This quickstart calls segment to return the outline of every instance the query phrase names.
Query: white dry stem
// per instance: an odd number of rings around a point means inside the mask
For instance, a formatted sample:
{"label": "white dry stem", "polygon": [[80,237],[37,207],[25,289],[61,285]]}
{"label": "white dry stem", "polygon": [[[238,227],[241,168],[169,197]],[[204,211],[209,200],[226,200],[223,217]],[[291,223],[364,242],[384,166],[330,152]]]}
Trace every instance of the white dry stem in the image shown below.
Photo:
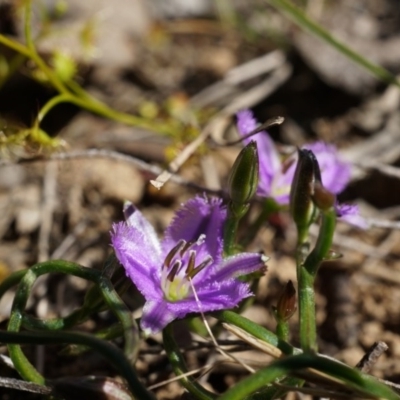
{"label": "white dry stem", "polygon": [[255,373],[255,370],[238,359],[234,356],[224,351],[218,344],[215,338],[205,317],[201,307],[201,303],[198,297],[197,293],[193,284],[192,279],[189,278],[189,281],[194,294],[195,299],[197,304],[204,324],[217,351],[225,357],[225,358],[230,359],[238,363],[248,371],[251,373]]}

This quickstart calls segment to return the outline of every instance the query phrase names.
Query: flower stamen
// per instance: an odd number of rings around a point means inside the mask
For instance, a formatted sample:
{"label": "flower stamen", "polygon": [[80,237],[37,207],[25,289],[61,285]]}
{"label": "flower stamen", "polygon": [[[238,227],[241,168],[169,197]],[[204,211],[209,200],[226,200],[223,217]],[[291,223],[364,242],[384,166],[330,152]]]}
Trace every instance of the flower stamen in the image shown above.
{"label": "flower stamen", "polygon": [[187,267],[185,273],[185,275],[189,275],[195,268],[195,263],[196,253],[193,249],[192,251],[190,251],[189,259]]}
{"label": "flower stamen", "polygon": [[173,265],[170,271],[167,276],[167,280],[171,282],[173,281],[180,268],[182,265],[182,264],[181,260],[177,260]]}
{"label": "flower stamen", "polygon": [[165,258],[164,262],[163,267],[168,268],[169,268],[173,259],[181,250],[181,249],[186,247],[187,246],[187,242],[185,240],[181,239],[180,239],[177,244],[177,245],[172,248],[169,252]]}
{"label": "flower stamen", "polygon": [[192,241],[188,241],[182,248],[179,253],[181,257],[183,257],[187,250],[195,244],[196,243]]}
{"label": "flower stamen", "polygon": [[207,256],[205,260],[195,268],[191,270],[191,271],[187,273],[187,277],[188,279],[192,279],[201,271],[207,266],[211,264],[213,262],[213,258],[209,255],[210,256]]}

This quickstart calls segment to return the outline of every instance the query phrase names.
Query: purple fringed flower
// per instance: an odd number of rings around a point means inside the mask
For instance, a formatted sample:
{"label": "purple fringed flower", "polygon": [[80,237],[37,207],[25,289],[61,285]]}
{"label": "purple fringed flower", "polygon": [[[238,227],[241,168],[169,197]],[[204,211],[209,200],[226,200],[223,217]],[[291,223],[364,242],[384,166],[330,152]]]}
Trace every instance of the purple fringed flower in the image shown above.
{"label": "purple fringed flower", "polygon": [[[141,213],[131,203],[127,203],[124,208],[126,222],[114,223],[111,239],[117,258],[125,268],[126,273],[146,299],[140,326],[146,334],[157,333],[173,320],[192,312],[204,312],[232,308],[245,298],[252,294],[247,283],[241,281],[236,277],[251,273],[264,268],[267,257],[256,253],[243,253],[223,259],[222,255],[223,247],[223,227],[226,217],[226,212],[219,199],[209,199],[198,196],[188,201],[176,214],[172,222],[165,232],[164,239],[160,242],[153,228]],[[193,292],[192,284],[198,297],[198,302]]]}
{"label": "purple fringed flower", "polygon": [[[244,140],[246,144],[251,140],[255,140],[258,146],[260,171],[259,182],[259,186],[257,192],[259,196],[273,198],[279,205],[289,205],[290,189],[296,168],[297,158],[297,153],[282,162],[280,156],[274,143],[266,131],[262,131]],[[305,145],[304,148],[311,150],[317,158],[320,167],[323,186],[334,194],[340,193],[350,181],[351,169],[351,164],[341,161],[335,146],[327,144],[323,142],[317,142]],[[336,205],[336,210],[339,218],[353,225],[366,228],[366,223],[358,213],[358,207],[347,205]],[[237,124],[239,133],[244,136],[257,128],[257,123],[251,110],[244,110],[237,113]]]}
{"label": "purple fringed flower", "polygon": [[358,205],[342,204],[336,203],[334,207],[335,207],[336,214],[339,219],[349,224],[357,227],[361,229],[367,229],[370,225],[367,220],[360,215]]}

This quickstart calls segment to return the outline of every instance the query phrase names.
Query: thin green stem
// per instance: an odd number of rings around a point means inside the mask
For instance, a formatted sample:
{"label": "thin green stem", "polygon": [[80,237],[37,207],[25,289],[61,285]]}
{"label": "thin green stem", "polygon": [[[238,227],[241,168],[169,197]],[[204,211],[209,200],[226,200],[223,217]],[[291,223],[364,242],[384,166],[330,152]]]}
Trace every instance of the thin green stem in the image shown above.
{"label": "thin green stem", "polygon": [[[13,303],[9,322],[7,328],[9,332],[18,332],[21,326],[23,313],[32,287],[38,276],[48,272],[57,272],[66,273],[81,277],[89,280],[96,281],[100,275],[98,271],[88,268],[82,267],[76,264],[63,261],[50,261],[35,265],[24,274],[18,286],[16,294]],[[28,360],[23,353],[19,345],[11,344],[8,346],[10,355],[16,369],[24,379],[40,384],[44,384],[44,379],[37,371]]]}
{"label": "thin green stem", "polygon": [[26,44],[28,48],[31,52],[35,52],[36,51],[32,37],[31,22],[32,12],[32,0],[25,0],[25,9],[24,28],[24,32]]}
{"label": "thin green stem", "polygon": [[247,332],[254,337],[263,341],[281,350],[284,354],[289,355],[294,354],[300,351],[286,342],[280,339],[277,335],[246,318],[242,316],[231,311],[225,311],[220,311],[210,314],[215,318],[222,322],[228,323],[238,327]]}
{"label": "thin green stem", "polygon": [[354,62],[359,65],[372,74],[372,75],[385,82],[400,87],[400,82],[389,72],[384,68],[368,60],[358,53],[337,39],[321,26],[309,18],[301,9],[297,7],[288,0],[266,0],[279,10],[287,15],[291,20],[302,28],[308,31],[327,43]]}
{"label": "thin green stem", "polygon": [[37,120],[39,124],[41,123],[50,110],[60,103],[69,102],[73,103],[74,102],[74,98],[69,94],[62,93],[50,99],[41,109],[38,115]]}
{"label": "thin green stem", "polygon": [[174,339],[172,330],[172,326],[170,323],[163,331],[163,340],[164,348],[171,364],[173,368],[175,375],[179,377],[180,375],[180,382],[196,399],[201,400],[212,400],[217,397],[215,394],[208,391],[199,384],[193,380],[193,378],[189,376],[181,376],[188,372],[188,370],[185,362]]}
{"label": "thin green stem", "polygon": [[75,105],[86,110],[116,121],[132,126],[137,126],[147,130],[156,131],[160,133],[167,134],[171,133],[170,128],[164,124],[160,124],[153,121],[148,121],[140,117],[116,111],[91,96],[82,89],[79,94],[79,96],[70,92],[63,92],[59,95],[49,100],[42,108],[39,113],[38,120],[40,123],[51,109],[60,103],[67,102]]}
{"label": "thin green stem", "polygon": [[317,339],[315,307],[314,276],[309,274],[307,270],[301,265],[298,286],[298,304],[299,310],[300,340],[301,348],[305,351],[317,351]]}
{"label": "thin green stem", "polygon": [[336,214],[333,208],[327,211],[322,213],[321,219],[322,219],[320,228],[316,244],[314,248],[302,264],[298,265],[298,286],[299,308],[300,340],[301,346],[304,351],[317,351],[317,338],[316,327],[315,304],[314,282],[319,267],[321,263],[327,255],[331,247],[335,228],[336,218]]}
{"label": "thin green stem", "polygon": [[131,360],[136,360],[139,349],[138,345],[139,343],[139,330],[133,315],[125,305],[114,289],[109,279],[104,277],[102,277],[99,282],[99,286],[105,301],[108,306],[116,316],[120,322],[123,328],[123,332],[125,340],[125,346],[124,351],[126,356]]}
{"label": "thin green stem", "polygon": [[[104,329],[93,333],[92,335],[98,339],[107,340],[111,340],[122,337],[124,333],[124,329],[121,323],[119,322],[115,324],[108,327]],[[58,353],[61,355],[66,355],[68,356],[79,355],[89,350],[88,346],[73,344],[75,345],[70,345],[63,349]]]}
{"label": "thin green stem", "polygon": [[277,322],[276,333],[279,339],[280,339],[287,342],[289,339],[290,334],[289,325],[288,321],[282,320],[278,320]]}
{"label": "thin green stem", "polygon": [[136,373],[130,362],[119,349],[112,344],[87,334],[74,332],[8,332],[0,331],[0,342],[4,343],[23,344],[76,344],[89,347],[97,351],[111,363],[121,374],[127,381],[131,391],[136,399],[145,400],[155,400],[155,398],[143,385],[138,378]]}
{"label": "thin green stem", "polygon": [[0,43],[6,46],[7,47],[12,49],[18,53],[19,53],[27,57],[27,58],[31,58],[31,53],[28,48],[24,45],[6,37],[6,36],[0,34]]}
{"label": "thin green stem", "polygon": [[51,69],[47,65],[35,50],[35,51],[30,51],[28,56],[46,76],[49,81],[58,92],[62,94],[69,94],[69,92],[67,88],[64,84]]}
{"label": "thin green stem", "polygon": [[[15,296],[7,329],[10,332],[18,332],[20,328],[22,319],[22,314],[27,302],[30,291],[37,277],[34,271],[29,270],[22,279],[19,285]],[[9,344],[8,347],[9,353],[15,368],[23,379],[42,385],[45,383],[45,379],[33,366],[24,355],[19,345]]]}
{"label": "thin green stem", "polygon": [[293,373],[303,370],[306,368],[312,368],[322,372],[344,383],[346,387],[365,395],[374,396],[380,399],[395,400],[399,400],[400,396],[385,385],[379,382],[371,376],[362,373],[341,363],[319,356],[307,354],[291,356],[274,362],[267,367],[262,369],[242,380],[222,395],[218,400],[242,400],[257,390],[266,386]]}
{"label": "thin green stem", "polygon": [[[23,314],[22,324],[24,328],[34,330],[50,330],[67,329],[80,324],[87,320],[92,314],[105,310],[106,306],[100,289],[98,285],[93,285],[88,291],[85,297],[83,306],[65,317],[61,318],[53,318],[44,320],[35,318],[29,315]],[[121,296],[131,284],[130,280],[126,279],[125,273],[122,267],[119,267],[112,277],[112,282],[116,292]],[[102,276],[111,276],[104,270],[107,269],[107,261],[105,267],[101,272]]]}
{"label": "thin green stem", "polygon": [[227,219],[225,223],[224,230],[224,252],[226,256],[229,256],[234,254],[235,250],[235,244],[237,229],[238,231],[239,219],[235,216],[231,214],[229,214]]}
{"label": "thin green stem", "polygon": [[43,120],[44,116],[56,105],[62,102],[69,102],[89,111],[110,119],[132,126],[137,126],[149,130],[165,134],[170,134],[172,129],[163,123],[158,123],[154,121],[149,121],[143,118],[121,112],[114,110],[93,97],[75,83],[69,83],[70,90],[47,65],[37,52],[34,46],[30,48],[0,34],[0,43],[31,59],[37,66],[44,73],[51,84],[60,94],[56,99],[52,99],[44,106],[39,115],[39,122]]}
{"label": "thin green stem", "polygon": [[336,214],[333,208],[322,214],[322,217],[320,230],[315,247],[304,261],[304,267],[311,275],[315,276],[321,263],[327,256],[332,246],[334,233],[336,224]]}

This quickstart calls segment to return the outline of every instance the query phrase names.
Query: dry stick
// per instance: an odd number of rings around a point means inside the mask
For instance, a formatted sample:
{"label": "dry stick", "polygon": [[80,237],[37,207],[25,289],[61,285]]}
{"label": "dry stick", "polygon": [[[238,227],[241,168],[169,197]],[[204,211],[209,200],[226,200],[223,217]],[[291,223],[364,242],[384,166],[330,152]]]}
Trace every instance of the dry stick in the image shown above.
{"label": "dry stick", "polygon": [[[254,337],[244,330],[231,324],[223,323],[224,328],[250,345],[255,348],[277,359],[281,358],[283,356],[283,352],[276,347],[266,342]],[[309,379],[315,381],[319,381],[322,379],[323,382],[328,382],[331,384],[341,384],[341,381],[317,370],[308,367],[305,371],[305,376]],[[339,363],[340,362],[333,358],[319,354],[321,356]],[[302,350],[297,350],[300,352]]]}
{"label": "dry stick", "polygon": [[282,66],[286,61],[285,54],[280,50],[276,50],[251,60],[245,63],[233,68],[227,73],[223,79],[207,87],[194,96],[190,100],[190,104],[197,108],[215,105],[222,102],[223,99],[232,97],[238,90],[237,85],[255,77],[266,74]]}
{"label": "dry stick", "polygon": [[269,53],[253,59],[234,68],[227,72],[223,80],[225,82],[232,85],[237,85],[261,75],[268,73],[281,67],[286,61],[286,57],[283,51],[279,50],[274,50]]}
{"label": "dry stick", "polygon": [[[263,98],[265,98],[275,91],[281,85],[289,78],[292,70],[289,64],[284,65],[267,79],[260,84],[254,87],[234,100],[220,111],[205,127],[197,138],[187,146],[183,150],[169,165],[169,170],[165,170],[154,180],[150,181],[152,185],[160,190],[166,182],[172,177],[172,173],[176,173],[182,165],[196,150],[215,130],[219,133],[221,132],[221,127],[227,127],[230,121],[231,116],[243,108],[247,108]],[[213,138],[215,141],[215,134]]]}
{"label": "dry stick", "polygon": [[373,160],[361,160],[356,162],[356,164],[364,169],[373,169],[378,171],[386,175],[400,179],[400,168],[389,165]]}
{"label": "dry stick", "polygon": [[48,396],[52,393],[52,389],[46,386],[37,384],[16,379],[12,378],[0,377],[0,387],[13,389],[16,390],[28,392],[35,393]]}
{"label": "dry stick", "polygon": [[188,372],[163,381],[153,385],[152,385],[146,388],[149,390],[153,390],[157,388],[179,380],[184,377],[192,376],[192,375],[196,374],[205,370],[208,372],[208,370],[212,370],[218,363],[213,363],[215,364],[208,364],[194,370]]}
{"label": "dry stick", "polygon": [[[125,162],[134,166],[140,170],[147,172],[153,175],[157,175],[164,170],[156,165],[152,165],[132,156],[117,152],[112,150],[102,149],[89,149],[87,150],[78,150],[69,152],[55,153],[47,157],[41,156],[25,159],[20,159],[15,162],[5,161],[0,161],[0,167],[16,164],[28,164],[38,162],[56,161],[57,160],[64,161],[76,159],[104,158],[113,159],[113,160]],[[201,191],[225,198],[226,196],[224,192],[210,189],[186,180],[178,175],[173,174],[170,181]]]}
{"label": "dry stick", "polygon": [[167,181],[171,178],[173,174],[177,172],[182,165],[196,150],[207,138],[211,132],[206,128],[200,135],[181,151],[177,157],[169,164],[169,170],[165,170],[154,180],[150,180],[150,182],[156,189],[160,190]]}
{"label": "dry stick", "polygon": [[[387,351],[389,347],[386,343],[382,341],[378,341],[373,344],[362,358],[357,364],[355,368],[356,368],[365,373],[368,373],[374,365],[378,360],[378,359],[383,353]],[[381,379],[377,379],[381,382],[392,388],[398,392],[400,391],[400,384],[393,383],[393,382]]]}
{"label": "dry stick", "polygon": [[218,344],[212,332],[203,312],[201,307],[201,303],[198,297],[197,293],[193,284],[192,279],[188,278],[197,304],[199,308],[199,312],[201,315],[202,319],[207,331],[210,336],[213,343],[217,351],[225,357],[234,361],[238,363],[243,367],[250,373],[254,373],[255,371],[254,369],[248,366],[240,360],[238,359],[234,356],[224,351]]}
{"label": "dry stick", "polygon": [[0,357],[0,363],[1,363],[11,369],[15,370],[15,366],[14,366],[13,362],[10,357],[1,354]]}
{"label": "dry stick", "polygon": [[370,226],[381,228],[386,228],[399,230],[400,228],[400,221],[396,221],[384,220],[373,218],[368,218],[367,220]]}
{"label": "dry stick", "polygon": [[[348,161],[353,164],[361,163],[365,160],[375,160],[375,162],[384,163],[394,162],[398,157],[400,153],[400,146],[399,142],[400,136],[400,132],[397,125],[397,121],[392,122],[390,120],[382,130],[374,134],[371,138],[346,149],[343,149],[340,153],[344,160]],[[362,168],[352,172],[352,178],[361,179],[365,174],[364,168]]]}
{"label": "dry stick", "polygon": [[356,368],[365,373],[367,373],[371,370],[374,365],[378,360],[378,359],[384,352],[388,350],[388,346],[385,342],[381,341],[378,341],[373,344],[359,362],[357,363]]}
{"label": "dry stick", "polygon": [[50,257],[50,259],[54,260],[63,258],[65,254],[71,247],[76,241],[78,236],[83,232],[87,225],[87,221],[81,221],[76,225],[71,233],[67,235],[61,243],[53,252]]}
{"label": "dry stick", "polygon": [[242,142],[246,139],[271,127],[276,125],[280,125],[284,122],[284,118],[280,116],[279,116],[267,120],[267,121],[249,133],[236,140],[230,142],[226,142],[225,145],[227,146],[231,146]]}
{"label": "dry stick", "polygon": [[49,257],[49,239],[50,237],[54,211],[56,206],[57,169],[57,163],[50,163],[45,166],[45,172],[43,188],[43,196],[41,214],[41,222],[39,232],[38,249],[38,262],[48,261]]}

